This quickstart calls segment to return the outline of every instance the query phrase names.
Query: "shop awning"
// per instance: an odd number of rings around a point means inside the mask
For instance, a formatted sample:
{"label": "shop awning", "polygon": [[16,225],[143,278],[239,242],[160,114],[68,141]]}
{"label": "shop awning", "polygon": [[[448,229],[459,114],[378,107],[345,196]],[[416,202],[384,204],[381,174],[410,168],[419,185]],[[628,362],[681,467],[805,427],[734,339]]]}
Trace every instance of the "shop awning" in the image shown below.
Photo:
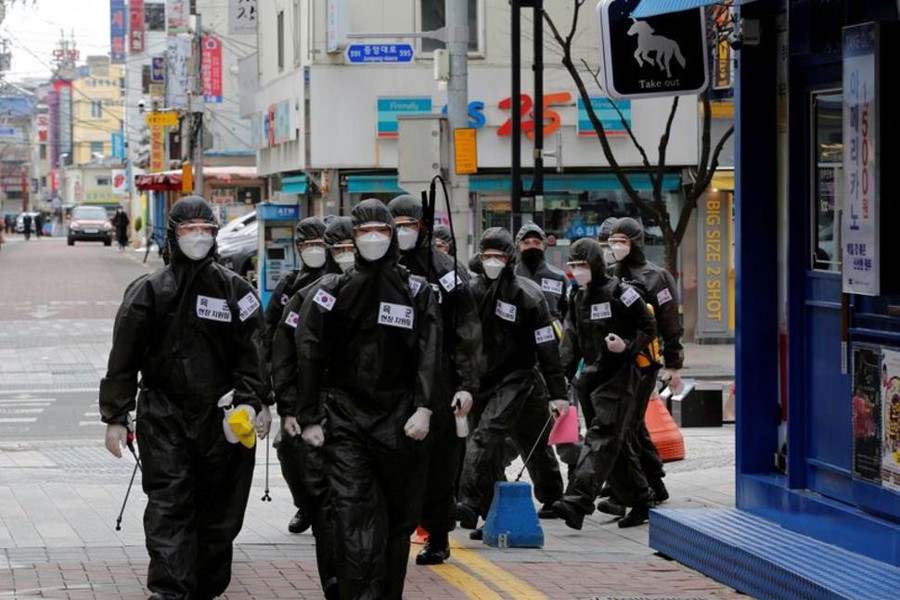
{"label": "shop awning", "polygon": [[349,193],[387,193],[402,194],[406,192],[397,185],[397,176],[393,175],[352,175],[347,177],[347,188]]}
{"label": "shop awning", "polygon": [[[641,0],[635,9],[631,12],[631,18],[645,18],[658,15],[682,11],[714,4],[727,4],[722,0]],[[751,0],[734,0],[731,4],[738,5]]]}
{"label": "shop awning", "polygon": [[[141,191],[180,191],[182,183],[182,171],[179,169],[135,176],[135,187]],[[203,168],[203,176],[206,181],[213,181],[230,182],[234,180],[243,180],[254,179],[258,177],[256,166],[212,166]]]}
{"label": "shop awning", "polygon": [[308,177],[304,174],[288,176],[282,177],[282,182],[281,191],[285,193],[302,194],[306,194],[308,189]]}

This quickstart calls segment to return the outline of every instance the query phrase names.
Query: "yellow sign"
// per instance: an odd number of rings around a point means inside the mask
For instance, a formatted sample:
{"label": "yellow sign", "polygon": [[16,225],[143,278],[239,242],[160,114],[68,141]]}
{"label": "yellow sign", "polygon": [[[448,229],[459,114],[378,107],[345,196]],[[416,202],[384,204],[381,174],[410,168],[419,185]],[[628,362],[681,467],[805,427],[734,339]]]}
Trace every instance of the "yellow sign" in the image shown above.
{"label": "yellow sign", "polygon": [[148,127],[173,127],[178,125],[178,113],[174,111],[153,111],[146,114],[146,123]]}
{"label": "yellow sign", "polygon": [[186,163],[182,165],[182,185],[181,192],[192,192],[194,187],[193,171],[192,164]]}
{"label": "yellow sign", "polygon": [[477,174],[478,167],[476,128],[458,128],[454,130],[454,147],[455,171],[457,175]]}

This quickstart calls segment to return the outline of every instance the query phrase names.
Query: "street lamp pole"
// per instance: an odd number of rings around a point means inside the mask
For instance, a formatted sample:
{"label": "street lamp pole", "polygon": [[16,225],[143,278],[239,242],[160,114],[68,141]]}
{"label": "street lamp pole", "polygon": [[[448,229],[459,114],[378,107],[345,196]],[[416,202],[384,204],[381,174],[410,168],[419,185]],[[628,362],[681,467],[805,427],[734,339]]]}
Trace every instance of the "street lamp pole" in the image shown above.
{"label": "street lamp pole", "polygon": [[65,170],[66,162],[70,154],[68,153],[61,153],[58,158],[57,165],[59,188],[57,196],[57,201],[59,204],[59,221],[58,234],[65,237],[65,202],[64,198],[65,194]]}

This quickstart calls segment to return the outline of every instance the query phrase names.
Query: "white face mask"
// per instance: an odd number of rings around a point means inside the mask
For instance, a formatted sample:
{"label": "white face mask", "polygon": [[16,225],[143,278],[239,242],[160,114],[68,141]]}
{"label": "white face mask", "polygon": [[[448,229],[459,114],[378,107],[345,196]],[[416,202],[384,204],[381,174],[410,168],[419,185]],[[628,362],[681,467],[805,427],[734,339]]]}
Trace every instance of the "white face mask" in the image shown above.
{"label": "white face mask", "polygon": [[345,272],[354,266],[355,260],[355,254],[352,252],[343,252],[334,257],[335,261],[338,265],[342,272]]}
{"label": "white face mask", "polygon": [[506,265],[501,259],[491,258],[482,262],[485,274],[489,279],[493,280],[499,277]]}
{"label": "white face mask", "polygon": [[615,257],[613,253],[610,249],[607,248],[603,250],[603,257],[606,264],[609,265],[616,262]]}
{"label": "white face mask", "polygon": [[398,228],[397,233],[398,245],[401,250],[409,250],[415,247],[418,237],[418,231],[405,228]]}
{"label": "white face mask", "polygon": [[592,273],[590,268],[584,267],[577,267],[572,269],[573,276],[578,283],[583,286],[587,285],[591,282],[592,278]]}
{"label": "white face mask", "polygon": [[207,256],[214,243],[214,238],[211,234],[200,232],[186,234],[179,237],[177,241],[180,249],[185,256],[194,261],[201,260]]}
{"label": "white face mask", "polygon": [[629,255],[631,245],[619,242],[620,243],[616,243],[610,244],[610,248],[614,257],[616,261],[620,261]]}
{"label": "white face mask", "polygon": [[371,262],[381,259],[387,252],[389,248],[391,237],[378,232],[370,232],[356,238],[355,243],[361,256],[366,260]]}
{"label": "white face mask", "polygon": [[300,254],[304,265],[312,269],[317,269],[322,267],[325,263],[326,258],[325,249],[320,247],[312,247],[301,250]]}

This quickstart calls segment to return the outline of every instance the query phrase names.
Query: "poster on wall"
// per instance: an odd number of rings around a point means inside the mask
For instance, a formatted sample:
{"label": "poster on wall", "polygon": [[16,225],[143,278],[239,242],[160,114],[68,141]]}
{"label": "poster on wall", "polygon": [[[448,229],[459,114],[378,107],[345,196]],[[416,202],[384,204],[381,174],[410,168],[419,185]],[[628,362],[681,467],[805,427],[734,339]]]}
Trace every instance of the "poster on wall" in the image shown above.
{"label": "poster on wall", "polygon": [[882,481],[881,468],[881,420],[882,356],[880,347],[862,344],[853,344],[852,411],[853,433],[853,477],[880,485]]}
{"label": "poster on wall", "polygon": [[882,407],[882,464],[881,473],[883,487],[900,492],[900,352],[885,349],[882,354],[881,377]]}

